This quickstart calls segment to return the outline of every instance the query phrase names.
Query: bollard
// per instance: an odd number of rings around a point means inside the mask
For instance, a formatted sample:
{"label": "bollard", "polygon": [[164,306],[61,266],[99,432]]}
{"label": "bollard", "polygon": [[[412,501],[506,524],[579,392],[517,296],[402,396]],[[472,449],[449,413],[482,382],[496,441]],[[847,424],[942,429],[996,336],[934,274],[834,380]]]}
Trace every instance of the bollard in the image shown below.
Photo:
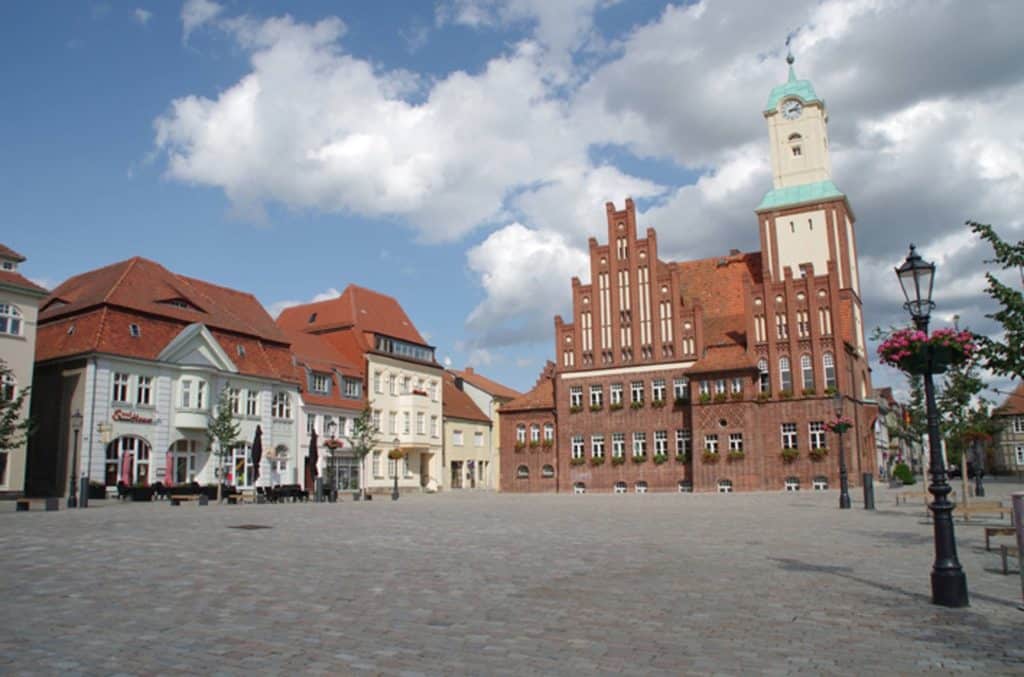
{"label": "bollard", "polygon": [[864,501],[864,510],[874,510],[875,508],[873,486],[873,475],[870,473],[863,473],[862,478]]}
{"label": "bollard", "polygon": [[1021,564],[1024,559],[1024,492],[1016,492],[1011,495],[1012,505],[1018,552],[1018,566],[1022,589],[1022,603],[1017,607],[1024,612],[1024,565]]}
{"label": "bollard", "polygon": [[89,484],[89,478],[83,475],[80,479],[79,485],[78,508],[88,508],[89,492],[90,487]]}
{"label": "bollard", "polygon": [[205,494],[200,494],[200,495],[198,499],[198,505],[201,506],[206,506],[208,505],[209,499],[207,495]]}
{"label": "bollard", "polygon": [[314,490],[314,502],[323,502],[324,499],[323,494],[323,483],[322,478],[318,477],[315,479]]}
{"label": "bollard", "polygon": [[59,499],[55,497],[49,497],[45,499],[45,511],[59,511]]}

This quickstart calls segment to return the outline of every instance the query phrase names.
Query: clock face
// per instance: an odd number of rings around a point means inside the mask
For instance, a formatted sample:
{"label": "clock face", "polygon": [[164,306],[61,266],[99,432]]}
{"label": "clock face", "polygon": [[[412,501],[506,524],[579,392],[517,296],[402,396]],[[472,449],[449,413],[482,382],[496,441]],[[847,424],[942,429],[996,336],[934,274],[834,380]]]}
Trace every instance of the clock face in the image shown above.
{"label": "clock face", "polygon": [[802,112],[802,104],[796,100],[788,100],[782,104],[782,113],[784,118],[791,120],[799,118]]}

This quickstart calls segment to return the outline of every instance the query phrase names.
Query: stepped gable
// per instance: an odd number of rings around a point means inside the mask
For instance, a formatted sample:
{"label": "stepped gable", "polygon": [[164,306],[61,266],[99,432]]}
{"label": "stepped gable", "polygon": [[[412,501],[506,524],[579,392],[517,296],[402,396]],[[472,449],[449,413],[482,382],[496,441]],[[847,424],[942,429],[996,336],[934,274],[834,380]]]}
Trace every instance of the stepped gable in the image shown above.
{"label": "stepped gable", "polygon": [[443,414],[444,419],[454,418],[490,424],[490,420],[464,391],[458,388],[455,383],[456,374],[450,371],[446,371],[443,378],[442,402]]}
{"label": "stepped gable", "polygon": [[504,413],[542,409],[554,409],[554,386],[555,364],[548,360],[537,381],[533,388],[524,394],[501,406],[500,413]]}
{"label": "stepped gable", "polygon": [[522,395],[520,392],[489,379],[474,371],[473,367],[467,367],[463,370],[451,370],[452,373],[485,392],[497,397],[511,400]]}
{"label": "stepped gable", "polygon": [[[254,296],[199,280],[176,275],[159,264],[140,257],[130,259],[72,277],[60,285],[43,301],[37,333],[36,360],[41,361],[94,352],[155,360],[167,345],[190,324],[204,324],[241,373],[287,381],[296,381],[286,338]],[[133,324],[139,327],[139,337],[132,337],[128,328]]]}

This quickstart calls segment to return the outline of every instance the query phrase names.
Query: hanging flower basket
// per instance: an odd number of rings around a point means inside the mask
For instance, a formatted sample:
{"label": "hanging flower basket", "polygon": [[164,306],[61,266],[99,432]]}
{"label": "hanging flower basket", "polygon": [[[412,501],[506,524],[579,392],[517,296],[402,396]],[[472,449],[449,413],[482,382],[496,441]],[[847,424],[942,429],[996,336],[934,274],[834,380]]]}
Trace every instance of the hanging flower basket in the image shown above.
{"label": "hanging flower basket", "polygon": [[331,438],[324,441],[324,446],[329,449],[334,450],[339,449],[343,447],[343,441],[335,438]]}
{"label": "hanging flower basket", "polygon": [[825,424],[826,429],[833,433],[841,435],[848,431],[853,425],[852,420],[844,416],[840,416],[833,420],[826,423]]}
{"label": "hanging flower basket", "polygon": [[879,358],[884,363],[911,374],[940,374],[945,372],[950,365],[960,364],[971,358],[977,349],[973,334],[968,331],[957,331],[950,329],[938,329],[928,336],[922,331],[908,328],[895,331],[877,347]]}

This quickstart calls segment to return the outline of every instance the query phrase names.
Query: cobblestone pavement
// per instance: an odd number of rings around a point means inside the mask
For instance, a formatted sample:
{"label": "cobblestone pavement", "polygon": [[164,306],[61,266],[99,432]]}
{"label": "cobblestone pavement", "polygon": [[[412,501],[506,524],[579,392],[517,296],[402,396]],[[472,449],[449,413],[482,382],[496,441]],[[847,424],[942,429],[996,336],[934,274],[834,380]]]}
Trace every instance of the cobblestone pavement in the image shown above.
{"label": "cobblestone pavement", "polygon": [[[273,674],[549,674],[553,673],[724,674],[980,672],[1005,675],[1024,671],[1024,619],[1019,576],[1001,576],[998,552],[984,552],[982,527],[956,525],[971,596],[971,607],[954,611],[929,604],[932,537],[920,504],[896,507],[890,490],[879,489],[876,512],[863,511],[856,492],[853,511],[838,511],[836,491],[718,495],[506,495],[464,492],[361,503],[218,506],[95,503],[86,511],[13,513],[13,505],[0,508],[0,536],[5,570],[0,585],[0,673],[7,674]],[[989,484],[989,498],[1005,496],[1022,485]],[[272,527],[259,530],[231,529],[244,523]]]}

